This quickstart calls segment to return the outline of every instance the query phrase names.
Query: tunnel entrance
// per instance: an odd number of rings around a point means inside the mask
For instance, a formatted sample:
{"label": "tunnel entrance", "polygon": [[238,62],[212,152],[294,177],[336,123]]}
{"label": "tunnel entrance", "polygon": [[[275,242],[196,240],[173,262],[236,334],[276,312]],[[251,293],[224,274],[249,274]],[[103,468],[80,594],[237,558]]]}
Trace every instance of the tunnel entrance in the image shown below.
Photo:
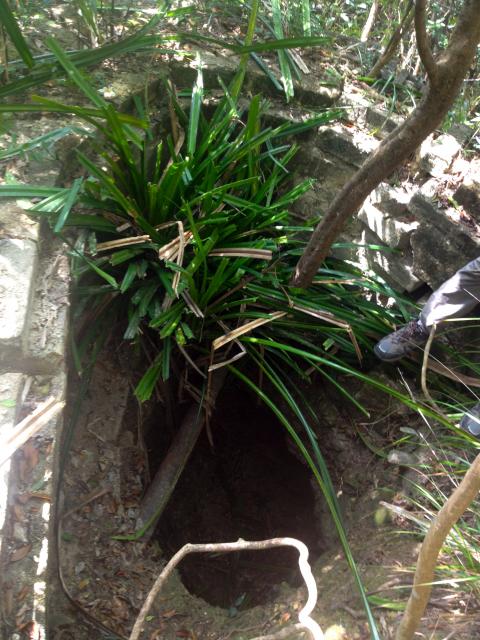
{"label": "tunnel entrance", "polygon": [[[322,550],[319,527],[315,518],[315,498],[309,469],[288,449],[286,431],[272,413],[242,389],[231,387],[223,391],[218,401],[211,423],[214,445],[213,450],[204,431],[155,532],[155,536],[165,554],[170,557],[187,542],[196,543],[235,541],[240,537],[247,540],[258,540],[280,536],[292,536],[301,540],[309,547],[311,562]],[[270,550],[217,555],[192,554],[178,566],[182,580],[188,591],[213,605],[230,609],[247,608],[271,601],[282,581],[296,587],[302,583],[298,569],[297,552],[289,547]],[[153,471],[164,453],[166,443],[162,441],[157,414],[156,428],[151,429],[148,443]]]}

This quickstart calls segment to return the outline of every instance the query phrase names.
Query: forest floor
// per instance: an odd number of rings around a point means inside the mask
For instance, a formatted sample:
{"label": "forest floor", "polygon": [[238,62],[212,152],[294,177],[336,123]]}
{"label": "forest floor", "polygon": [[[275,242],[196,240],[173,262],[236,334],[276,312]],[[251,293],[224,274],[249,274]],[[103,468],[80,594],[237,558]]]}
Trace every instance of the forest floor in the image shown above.
{"label": "forest floor", "polygon": [[[151,543],[116,541],[111,536],[133,532],[142,491],[168,445],[160,402],[138,407],[130,393],[135,381],[125,348],[110,342],[95,368],[93,383],[86,394],[62,480],[65,506],[59,533],[59,553],[63,583],[78,616],[71,625],[72,608],[67,609],[55,637],[79,640],[115,635],[126,638],[149,589],[165,562],[184,542],[228,542],[240,537],[256,539],[287,535],[303,539],[310,548],[319,594],[314,616],[330,640],[366,640],[371,636],[357,590],[322,500],[275,422],[250,398],[229,387],[213,421],[214,451],[204,438],[192,458]],[[403,471],[367,448],[384,451],[397,439],[399,426],[418,427],[417,419],[385,406],[378,408],[373,425],[359,424],[357,416],[345,411],[328,418],[322,447],[334,479],[349,532],[349,541],[363,581],[376,604],[373,611],[383,640],[393,639],[402,606],[405,602],[420,541],[407,516],[392,515],[380,502],[393,504],[414,516],[402,493],[405,487]],[[151,640],[186,638],[193,640],[245,640],[281,630],[295,622],[307,594],[297,574],[295,553],[274,551],[218,557],[208,556],[185,561],[161,593],[147,619],[145,637]],[[440,584],[435,591],[418,637],[430,640],[469,640],[480,636],[478,603],[458,588]],[[156,62],[150,55],[129,55],[88,72],[105,93],[120,100],[139,84],[138,69]],[[77,46],[76,38],[63,23],[50,24],[64,46]],[[28,171],[28,163],[22,159],[9,162],[6,174],[20,181]],[[70,92],[69,86],[41,89],[55,99]],[[69,398],[73,401],[78,382],[72,373]],[[305,57],[312,68],[321,55],[318,51]],[[33,120],[27,118],[31,135],[40,135]],[[262,424],[262,435],[254,439],[256,427]],[[146,437],[140,436],[141,425],[146,425]]]}

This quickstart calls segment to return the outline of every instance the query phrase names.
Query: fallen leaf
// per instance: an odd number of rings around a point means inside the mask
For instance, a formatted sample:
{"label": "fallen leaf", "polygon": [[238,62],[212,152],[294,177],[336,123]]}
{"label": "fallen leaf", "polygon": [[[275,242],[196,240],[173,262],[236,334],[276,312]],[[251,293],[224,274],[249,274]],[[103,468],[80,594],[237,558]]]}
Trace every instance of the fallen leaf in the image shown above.
{"label": "fallen leaf", "polygon": [[[16,628],[18,628],[24,625],[26,623],[23,619],[28,610],[28,606],[25,602],[16,614],[15,619]],[[31,620],[27,621],[28,622]]]}
{"label": "fallen leaf", "polygon": [[117,618],[124,620],[128,619],[129,615],[129,610],[127,605],[125,601],[117,596],[114,596],[112,603],[112,612],[115,616]]}
{"label": "fallen leaf", "polygon": [[20,505],[16,504],[14,505],[13,506],[13,512],[15,520],[19,522],[23,522],[25,517],[24,510]]}
{"label": "fallen leaf", "polygon": [[26,557],[31,550],[32,546],[31,544],[28,544],[13,551],[10,556],[9,561],[12,562],[18,561]]}
{"label": "fallen leaf", "polygon": [[38,499],[47,502],[52,502],[52,499],[51,495],[45,492],[27,492],[28,499],[29,498],[34,499]]}
{"label": "fallen leaf", "polygon": [[175,609],[171,609],[162,614],[162,618],[169,619],[175,616],[177,612],[176,611]]}
{"label": "fallen leaf", "polygon": [[79,582],[78,587],[81,590],[85,589],[88,585],[90,581],[90,579],[88,578],[84,578],[86,579],[83,579]]}
{"label": "fallen leaf", "polygon": [[285,623],[289,621],[291,617],[291,614],[288,612],[286,612],[281,615],[280,620],[283,623]]}
{"label": "fallen leaf", "polygon": [[33,470],[37,465],[39,461],[39,452],[36,446],[29,440],[22,448],[24,459],[26,463],[26,471],[27,473]]}
{"label": "fallen leaf", "polygon": [[31,591],[31,587],[28,585],[24,585],[16,595],[16,602],[19,603],[23,601],[29,593]]}

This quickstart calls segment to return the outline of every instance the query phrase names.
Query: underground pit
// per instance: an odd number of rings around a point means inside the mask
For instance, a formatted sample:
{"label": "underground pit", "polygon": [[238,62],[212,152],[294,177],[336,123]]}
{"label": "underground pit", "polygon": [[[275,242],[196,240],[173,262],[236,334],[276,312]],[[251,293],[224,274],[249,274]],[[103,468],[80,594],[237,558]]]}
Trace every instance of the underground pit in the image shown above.
{"label": "underground pit", "polygon": [[[281,536],[291,536],[301,540],[309,547],[311,563],[324,548],[315,515],[315,500],[310,471],[289,449],[286,432],[274,415],[243,389],[230,385],[219,397],[211,422],[213,448],[203,432],[156,529],[154,536],[168,559],[187,542],[196,543],[234,541],[240,537],[246,540],[259,540]],[[302,584],[295,549],[279,549],[218,555],[193,554],[184,559],[179,567],[181,578],[188,591],[212,605],[232,610],[249,608],[272,601],[280,584],[285,582],[294,588]],[[158,405],[147,425],[147,440],[152,476],[168,448],[169,440],[167,430],[162,423],[165,408]]]}

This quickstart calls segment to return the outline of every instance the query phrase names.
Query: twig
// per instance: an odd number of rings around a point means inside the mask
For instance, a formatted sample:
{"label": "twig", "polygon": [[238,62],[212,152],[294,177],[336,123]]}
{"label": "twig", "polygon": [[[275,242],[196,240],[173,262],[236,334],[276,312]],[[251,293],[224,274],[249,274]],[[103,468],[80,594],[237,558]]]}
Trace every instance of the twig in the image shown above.
{"label": "twig", "polygon": [[438,75],[436,62],[435,62],[430,45],[426,28],[426,0],[417,0],[415,8],[415,30],[418,53],[427,73],[430,83],[434,84]]}
{"label": "twig", "polygon": [[58,401],[53,397],[51,397],[41,404],[30,414],[14,427],[12,431],[0,439],[0,467],[12,456],[15,451],[32,437],[62,410],[65,404],[63,401]]}
{"label": "twig", "polygon": [[[302,628],[310,630],[312,640],[324,640],[324,635],[319,626],[310,616],[316,604],[317,598],[317,587],[308,560],[308,548],[304,543],[294,538],[284,537],[258,541],[245,541],[240,539],[235,542],[225,543],[199,544],[186,544],[173,556],[157,578],[146,599],[138,616],[128,640],[138,640],[147,615],[156,597],[163,587],[166,581],[178,563],[187,555],[191,553],[230,552],[237,552],[241,550],[261,550],[284,546],[294,546],[299,552],[299,568],[308,590],[308,599],[304,607],[299,613],[299,622]],[[272,637],[276,639],[280,636],[276,635]]]}
{"label": "twig", "polygon": [[441,410],[431,396],[428,390],[427,385],[426,378],[427,370],[429,366],[429,355],[432,343],[435,335],[436,329],[436,322],[431,326],[429,337],[425,346],[422,365],[421,376],[421,387],[424,394],[428,402],[437,413],[442,416],[447,420],[449,420],[448,416]]}
{"label": "twig", "polygon": [[291,638],[294,633],[296,634],[295,637],[298,638],[298,632],[305,633],[305,626],[299,622],[298,624],[294,624],[282,629],[278,632],[262,636],[257,636],[251,640],[285,640],[283,639]]}

